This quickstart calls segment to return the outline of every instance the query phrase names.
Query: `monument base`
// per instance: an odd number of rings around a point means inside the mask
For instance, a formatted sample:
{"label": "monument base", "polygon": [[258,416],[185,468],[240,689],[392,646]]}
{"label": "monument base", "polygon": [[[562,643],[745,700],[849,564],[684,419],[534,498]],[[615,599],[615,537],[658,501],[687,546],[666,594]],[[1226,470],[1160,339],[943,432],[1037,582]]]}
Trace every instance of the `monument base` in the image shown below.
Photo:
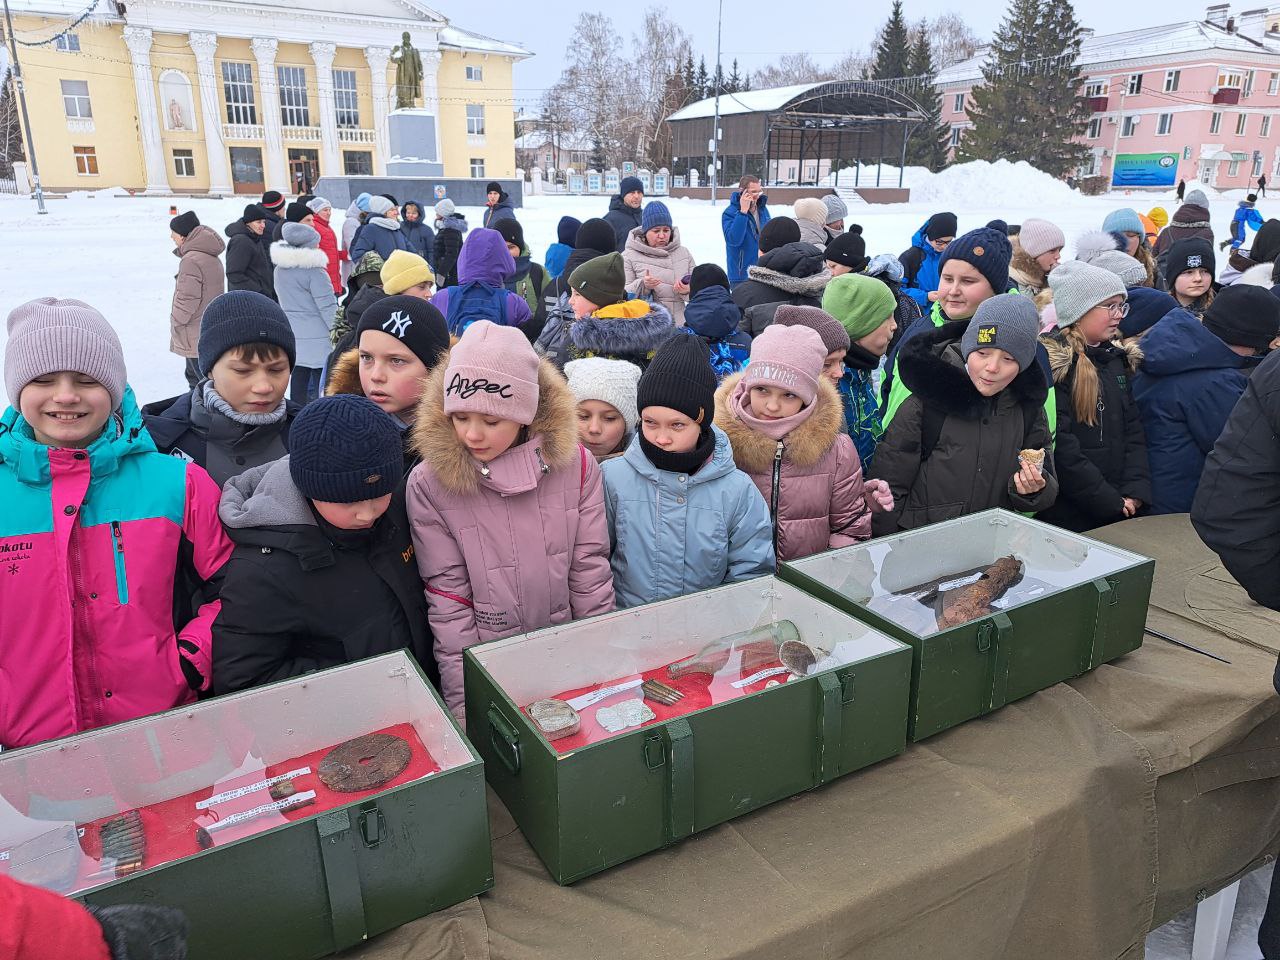
{"label": "monument base", "polygon": [[404,177],[442,176],[444,171],[436,138],[436,116],[428,110],[417,108],[403,108],[392,111],[388,116],[390,155],[386,163],[387,176]]}

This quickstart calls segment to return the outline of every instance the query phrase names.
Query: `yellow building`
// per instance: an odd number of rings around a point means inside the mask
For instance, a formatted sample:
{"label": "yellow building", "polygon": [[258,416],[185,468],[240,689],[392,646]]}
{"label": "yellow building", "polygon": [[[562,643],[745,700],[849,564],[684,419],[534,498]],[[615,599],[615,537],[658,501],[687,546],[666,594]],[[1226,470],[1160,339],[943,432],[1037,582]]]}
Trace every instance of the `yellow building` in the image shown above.
{"label": "yellow building", "polygon": [[[59,191],[121,186],[155,195],[257,193],[269,188],[292,194],[324,175],[379,175],[412,172],[450,177],[509,178],[515,176],[513,64],[532,55],[522,47],[463,31],[417,0],[265,0],[10,0],[37,157],[44,188]],[[422,62],[423,82],[415,109],[397,111],[393,51],[407,30]],[[393,152],[393,138],[403,154],[409,136],[414,146],[408,169]]]}

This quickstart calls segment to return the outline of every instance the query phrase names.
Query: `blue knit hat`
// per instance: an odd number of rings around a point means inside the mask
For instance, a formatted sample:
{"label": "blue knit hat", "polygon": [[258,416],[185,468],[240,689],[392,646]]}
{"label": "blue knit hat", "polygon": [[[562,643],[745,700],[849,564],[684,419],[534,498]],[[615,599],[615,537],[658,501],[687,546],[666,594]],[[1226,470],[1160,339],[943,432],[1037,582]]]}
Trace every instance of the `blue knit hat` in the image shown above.
{"label": "blue knit hat", "polygon": [[267,343],[279,346],[286,354],[290,367],[294,367],[296,356],[296,340],[287,317],[279,304],[259,292],[237,290],[221,294],[211,301],[203,314],[198,342],[198,359],[201,371],[206,377],[222,355],[236,347],[253,343]]}
{"label": "blue knit hat", "polygon": [[971,264],[988,280],[994,294],[999,295],[1008,292],[1010,284],[1008,271],[1013,249],[1007,235],[1007,226],[1003,221],[993,220],[984,227],[967,233],[953,241],[943,252],[939,266],[940,271],[950,259],[959,259]]}
{"label": "blue knit hat", "polygon": [[643,185],[639,178],[633,176],[624,177],[620,182],[619,187],[619,195],[624,197],[631,192],[639,191],[643,194],[644,190]]}
{"label": "blue knit hat", "polygon": [[1140,235],[1145,235],[1145,227],[1142,223],[1137,212],[1131,208],[1122,208],[1112,212],[1105,218],[1102,228],[1105,232],[1134,233]]}
{"label": "blue knit hat", "polygon": [[666,205],[660,201],[653,201],[645,206],[642,215],[642,231],[646,233],[651,229],[664,226],[669,228],[673,227],[671,215]]}
{"label": "blue knit hat", "polygon": [[311,500],[335,503],[352,503],[380,498],[392,493],[404,472],[404,452],[401,432],[395,421],[372,401],[362,396],[346,394],[317,399],[307,404],[294,420],[289,435],[289,466],[291,478],[301,493]]}
{"label": "blue knit hat", "polygon": [[565,246],[574,247],[577,233],[582,223],[576,218],[569,216],[563,216],[558,223],[557,228],[557,241]]}

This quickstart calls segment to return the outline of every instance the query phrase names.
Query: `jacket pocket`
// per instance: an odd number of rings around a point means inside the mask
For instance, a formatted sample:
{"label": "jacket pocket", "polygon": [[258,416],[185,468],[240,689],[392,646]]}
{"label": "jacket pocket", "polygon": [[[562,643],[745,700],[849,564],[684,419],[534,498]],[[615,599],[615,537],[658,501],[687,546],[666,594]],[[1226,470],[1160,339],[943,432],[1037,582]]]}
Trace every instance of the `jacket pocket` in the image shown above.
{"label": "jacket pocket", "polygon": [[111,521],[111,532],[118,600],[121,605],[126,605],[129,601],[129,592],[125,554],[121,525],[119,521]]}
{"label": "jacket pocket", "polygon": [[473,605],[488,605],[491,601],[488,578],[490,569],[486,562],[482,534],[477,526],[469,526],[458,530],[458,542],[465,561],[467,578],[470,586]]}

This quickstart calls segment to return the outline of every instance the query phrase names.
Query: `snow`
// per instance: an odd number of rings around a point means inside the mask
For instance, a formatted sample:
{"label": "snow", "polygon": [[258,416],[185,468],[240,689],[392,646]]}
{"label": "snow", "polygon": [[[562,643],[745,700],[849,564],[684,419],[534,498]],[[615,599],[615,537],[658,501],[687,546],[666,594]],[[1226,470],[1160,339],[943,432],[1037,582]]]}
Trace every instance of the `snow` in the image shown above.
{"label": "snow", "polygon": [[[777,110],[794,98],[822,84],[820,83],[806,83],[787,86],[735,93],[721,93],[719,112],[721,116],[766,111]],[[713,117],[715,113],[715,98],[711,97],[688,105],[668,117],[668,121]]]}
{"label": "snow", "polygon": [[952,166],[932,176],[912,189],[912,201],[927,203],[957,203],[968,197],[998,197],[1002,202],[1016,206],[1053,205],[1071,204],[1080,196],[1064,183],[1036,169],[1024,161],[1012,162],[1001,159],[994,162],[976,161]]}
{"label": "snow", "polygon": [[439,45],[483,52],[508,55],[518,60],[533,57],[533,52],[518,45],[502,41],[452,26],[446,26],[438,32]]}

